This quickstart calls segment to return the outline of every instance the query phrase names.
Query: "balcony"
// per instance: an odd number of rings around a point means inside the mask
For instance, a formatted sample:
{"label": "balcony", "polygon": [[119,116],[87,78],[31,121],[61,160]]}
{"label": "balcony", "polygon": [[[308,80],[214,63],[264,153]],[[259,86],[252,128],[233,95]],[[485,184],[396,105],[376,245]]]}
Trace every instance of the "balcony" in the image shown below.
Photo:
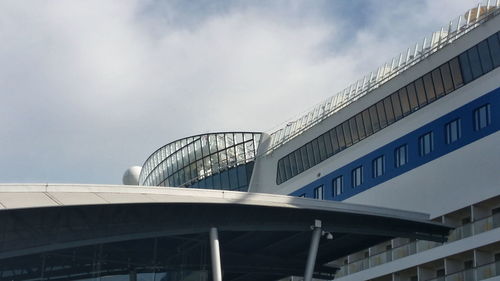
{"label": "balcony", "polygon": [[[348,275],[402,258],[440,246],[443,243],[419,240],[417,241],[412,241],[385,251],[378,252],[374,254],[373,253],[368,257],[354,260],[340,267],[340,270],[336,273],[336,278]],[[450,232],[447,244],[500,227],[500,213],[498,213],[458,227]],[[497,262],[481,266],[473,269],[473,274],[466,270],[458,272],[431,280],[436,281],[462,280],[466,281],[471,280],[483,280],[490,277],[497,276],[500,272],[500,267]],[[476,279],[470,279],[471,274]]]}
{"label": "balcony", "polygon": [[427,281],[476,281],[485,280],[493,277],[500,276],[500,261],[495,262],[460,271],[449,274],[448,275],[426,280]]}

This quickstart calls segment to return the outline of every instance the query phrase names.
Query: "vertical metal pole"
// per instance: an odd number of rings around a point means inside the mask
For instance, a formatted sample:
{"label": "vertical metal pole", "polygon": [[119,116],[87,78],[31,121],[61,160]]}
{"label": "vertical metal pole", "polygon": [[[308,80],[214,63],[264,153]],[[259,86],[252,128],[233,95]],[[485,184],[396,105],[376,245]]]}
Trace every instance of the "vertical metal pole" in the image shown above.
{"label": "vertical metal pole", "polygon": [[135,270],[131,270],[129,273],[129,281],[137,281],[137,272]]}
{"label": "vertical metal pole", "polygon": [[322,230],[321,229],[321,221],[317,220],[316,219],[315,224],[315,225],[312,232],[312,237],[306,265],[304,276],[304,281],[312,281],[312,278],[314,270],[317,255],[319,243],[321,235]]}
{"label": "vertical metal pole", "polygon": [[222,281],[221,262],[220,256],[220,252],[217,228],[213,227],[211,227],[209,232],[210,240],[211,253],[212,269],[213,281]]}

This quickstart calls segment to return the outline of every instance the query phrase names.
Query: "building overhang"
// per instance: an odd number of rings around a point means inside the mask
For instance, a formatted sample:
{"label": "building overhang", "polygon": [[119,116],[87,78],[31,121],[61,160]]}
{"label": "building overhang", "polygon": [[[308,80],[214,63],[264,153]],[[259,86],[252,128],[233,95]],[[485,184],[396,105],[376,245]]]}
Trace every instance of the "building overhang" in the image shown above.
{"label": "building overhang", "polygon": [[[164,269],[179,267],[187,259],[199,269],[207,266],[194,262],[208,243],[209,228],[216,227],[219,233],[224,280],[272,280],[291,275],[302,275],[311,239],[311,231],[317,221],[321,221],[321,228],[324,234],[320,240],[314,276],[324,278],[332,278],[337,269],[326,264],[331,261],[395,237],[403,237],[444,242],[451,227],[429,221],[426,214],[375,207],[278,195],[200,189],[116,186],[104,185],[26,184],[0,185],[0,218],[2,222],[0,250],[0,263],[14,268],[30,260],[35,260],[52,255],[66,255],[72,251],[83,251],[97,246],[115,261],[120,259],[124,252],[137,270],[148,271],[143,253],[139,254],[142,243],[155,243],[163,246],[161,253],[156,253],[156,257]],[[110,263],[103,274],[115,274],[131,269],[122,262]],[[56,271],[43,273],[60,278],[63,273]],[[75,267],[74,271],[83,272],[90,269]],[[17,280],[27,277],[21,274]]]}

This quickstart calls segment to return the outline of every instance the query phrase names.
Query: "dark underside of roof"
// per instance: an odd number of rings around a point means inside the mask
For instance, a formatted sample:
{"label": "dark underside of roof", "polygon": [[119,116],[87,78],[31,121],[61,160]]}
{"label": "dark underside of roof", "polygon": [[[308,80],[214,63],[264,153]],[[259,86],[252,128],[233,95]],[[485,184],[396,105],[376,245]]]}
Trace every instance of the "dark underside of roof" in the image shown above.
{"label": "dark underside of roof", "polygon": [[190,276],[198,276],[195,280],[211,280],[211,265],[208,229],[213,226],[219,228],[219,236],[223,276],[223,280],[276,280],[290,275],[303,276],[312,234],[311,229],[315,219],[321,220],[324,230],[332,233],[334,239],[321,238],[316,263],[314,277],[324,279],[332,279],[337,269],[327,263],[341,257],[395,237],[423,238],[442,242],[449,228],[434,224],[372,215],[292,208],[254,206],[230,204],[133,204],[129,205],[81,206],[0,211],[0,280],[76,280],[104,276],[125,275],[128,281],[130,273],[158,273],[161,278],[155,280],[191,280]]}

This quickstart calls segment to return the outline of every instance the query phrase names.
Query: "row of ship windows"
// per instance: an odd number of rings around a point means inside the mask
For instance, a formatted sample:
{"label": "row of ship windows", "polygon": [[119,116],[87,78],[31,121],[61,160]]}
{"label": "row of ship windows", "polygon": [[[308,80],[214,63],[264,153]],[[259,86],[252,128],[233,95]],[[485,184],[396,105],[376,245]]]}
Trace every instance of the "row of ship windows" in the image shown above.
{"label": "row of ship windows", "polygon": [[276,181],[278,185],[308,169],[393,123],[454,90],[488,72],[500,65],[500,34],[496,33],[463,53],[426,74],[346,121],[287,155],[278,161]]}
{"label": "row of ship windows", "polygon": [[[490,104],[487,104],[475,109],[473,115],[473,127],[474,131],[478,131],[486,127],[491,124],[491,119]],[[461,119],[457,118],[444,125],[445,139],[446,144],[451,144],[457,141],[462,137],[461,132]],[[434,149],[434,136],[432,130],[420,136],[418,139],[419,156],[422,157],[431,153]],[[398,168],[407,164],[409,160],[408,155],[408,145],[404,144],[394,149],[394,167]],[[386,166],[385,155],[381,155],[372,160],[371,173],[372,178],[376,178],[384,175],[386,171]],[[363,176],[364,178],[363,166],[361,165],[351,170],[351,188],[355,188],[363,184]],[[340,175],[332,180],[332,196],[335,197],[341,195],[344,191],[344,176]],[[314,189],[314,198],[319,199],[324,199],[324,186],[320,185]],[[306,193],[300,195],[300,197],[306,197]]]}

